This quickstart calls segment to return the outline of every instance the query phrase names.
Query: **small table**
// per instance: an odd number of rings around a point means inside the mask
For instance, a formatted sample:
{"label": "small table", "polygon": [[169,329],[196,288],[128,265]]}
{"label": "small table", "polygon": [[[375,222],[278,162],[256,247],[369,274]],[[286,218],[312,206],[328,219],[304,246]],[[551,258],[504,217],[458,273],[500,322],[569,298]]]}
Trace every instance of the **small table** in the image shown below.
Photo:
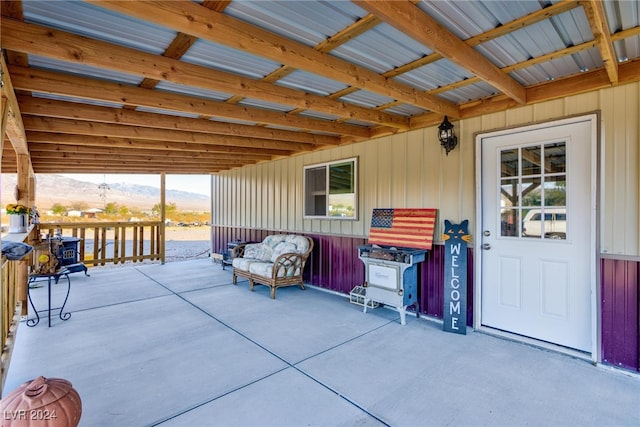
{"label": "small table", "polygon": [[69,275],[70,271],[65,268],[63,268],[53,273],[41,273],[31,274],[29,277],[27,290],[29,302],[35,313],[36,317],[35,319],[28,319],[26,323],[28,327],[35,327],[40,321],[40,317],[38,312],[36,309],[31,297],[31,293],[29,285],[37,281],[46,279],[48,288],[47,290],[48,294],[48,326],[51,327],[51,311],[59,308],[51,308],[51,290],[52,280],[57,284],[61,277],[65,277],[67,280],[67,292],[63,303],[59,310],[59,318],[64,321],[68,320],[72,314],[68,312],[63,311],[68,299],[70,291],[70,280]]}

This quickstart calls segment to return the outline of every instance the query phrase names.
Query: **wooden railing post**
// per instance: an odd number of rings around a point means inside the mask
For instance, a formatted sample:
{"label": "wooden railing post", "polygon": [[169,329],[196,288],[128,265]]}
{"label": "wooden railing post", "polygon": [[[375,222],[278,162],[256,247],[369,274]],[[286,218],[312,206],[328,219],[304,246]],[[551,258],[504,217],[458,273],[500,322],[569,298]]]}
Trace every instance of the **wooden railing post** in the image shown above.
{"label": "wooden railing post", "polygon": [[161,263],[164,264],[165,262],[165,235],[166,213],[166,177],[165,172],[161,172],[161,190],[160,192],[161,202],[160,225],[158,238],[160,243],[159,250]]}
{"label": "wooden railing post", "polygon": [[[81,240],[78,252],[78,261],[90,265],[105,265],[109,263],[124,263],[128,261],[135,262],[146,260],[162,260],[161,250],[164,246],[164,239],[162,223],[158,221],[126,222],[121,222],[93,222],[73,223],[57,222],[41,223],[41,230],[48,230],[49,236],[55,236],[55,230],[60,228],[65,235],[81,236]],[[86,238],[88,229],[93,229],[93,252],[89,247]],[[93,254],[92,258],[87,258],[87,252]]]}
{"label": "wooden railing post", "polygon": [[20,302],[22,305],[21,315],[27,315],[27,297],[28,275],[28,269],[30,262],[26,260],[17,261],[16,270],[16,282],[15,284],[16,300]]}

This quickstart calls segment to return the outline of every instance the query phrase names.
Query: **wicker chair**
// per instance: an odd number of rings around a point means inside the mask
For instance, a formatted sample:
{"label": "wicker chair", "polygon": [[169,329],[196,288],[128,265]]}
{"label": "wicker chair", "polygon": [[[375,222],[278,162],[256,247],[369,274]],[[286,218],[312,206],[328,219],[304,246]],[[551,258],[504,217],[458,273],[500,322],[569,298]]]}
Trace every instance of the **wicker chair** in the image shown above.
{"label": "wicker chair", "polygon": [[233,277],[233,283],[237,285],[237,277],[243,277],[249,279],[249,287],[253,292],[255,284],[269,286],[271,298],[274,299],[277,287],[300,285],[301,289],[305,289],[302,277],[305,265],[314,245],[313,240],[309,237],[298,235],[287,235],[282,234],[267,236],[262,243],[238,245],[232,252]]}

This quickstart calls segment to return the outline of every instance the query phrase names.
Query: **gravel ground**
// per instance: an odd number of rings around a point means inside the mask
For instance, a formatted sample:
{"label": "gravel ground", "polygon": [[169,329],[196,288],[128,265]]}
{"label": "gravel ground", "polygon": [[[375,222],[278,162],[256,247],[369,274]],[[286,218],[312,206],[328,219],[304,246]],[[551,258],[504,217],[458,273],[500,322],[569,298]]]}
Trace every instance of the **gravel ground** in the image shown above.
{"label": "gravel ground", "polygon": [[210,227],[205,226],[199,227],[167,227],[165,231],[166,232],[165,245],[165,254],[166,262],[188,260],[186,259],[208,258],[210,255],[211,246],[210,237]]}
{"label": "gravel ground", "polygon": [[[210,234],[210,226],[201,226],[199,227],[167,227],[165,230],[166,235],[165,242],[165,263],[172,262],[189,260],[194,259],[209,258],[211,249]],[[143,260],[145,261],[133,263],[129,262],[122,264],[108,264],[104,266],[91,266],[92,269],[116,268],[129,267],[143,264],[158,263],[158,261]]]}

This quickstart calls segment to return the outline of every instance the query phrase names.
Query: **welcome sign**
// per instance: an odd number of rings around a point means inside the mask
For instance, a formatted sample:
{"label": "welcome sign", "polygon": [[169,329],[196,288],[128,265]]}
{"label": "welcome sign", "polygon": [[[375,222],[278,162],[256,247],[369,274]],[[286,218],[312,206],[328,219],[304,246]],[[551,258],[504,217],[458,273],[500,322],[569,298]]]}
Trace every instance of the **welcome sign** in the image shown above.
{"label": "welcome sign", "polygon": [[443,317],[444,323],[443,327],[444,331],[461,334],[466,334],[467,312],[467,243],[471,241],[471,235],[468,234],[468,220],[464,220],[459,224],[454,224],[445,219],[445,231],[441,238],[445,241],[444,298]]}

